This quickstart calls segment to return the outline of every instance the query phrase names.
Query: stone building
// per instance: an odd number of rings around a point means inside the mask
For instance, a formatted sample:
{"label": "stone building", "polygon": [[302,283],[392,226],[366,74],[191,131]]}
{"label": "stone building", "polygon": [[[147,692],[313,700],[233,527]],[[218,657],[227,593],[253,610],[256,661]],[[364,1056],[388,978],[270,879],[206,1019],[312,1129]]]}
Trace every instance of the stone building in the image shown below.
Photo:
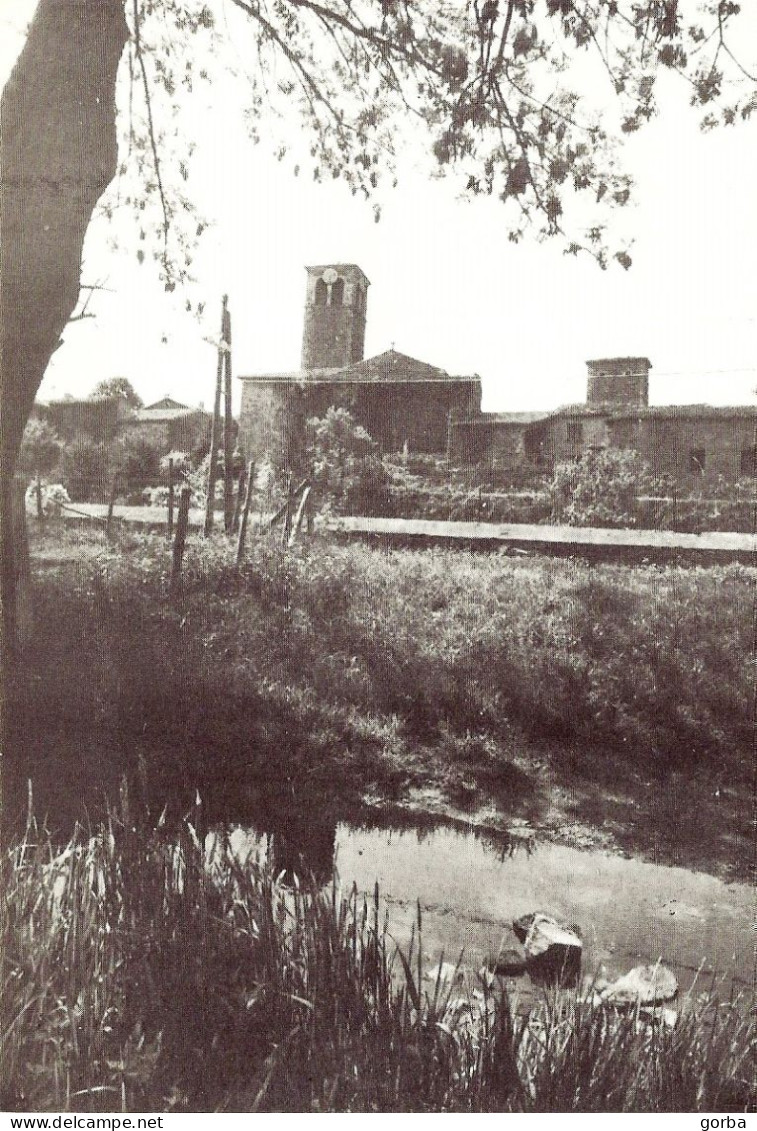
{"label": "stone building", "polygon": [[48,422],[60,437],[67,442],[85,439],[104,444],[125,437],[145,440],[164,453],[174,450],[195,451],[210,440],[211,416],[200,408],[193,408],[167,397],[155,403],[136,410],[130,407],[123,397],[100,397],[84,399],[69,399],[34,405],[33,415]]}
{"label": "stone building", "polygon": [[374,357],[363,359],[369,281],[361,269],[353,264],[308,266],[301,364],[299,372],[244,375],[240,421],[240,440],[247,459],[258,459],[267,454],[278,465],[296,467],[303,461],[307,419],[324,416],[330,406],[347,408],[384,452],[397,452],[406,445],[413,452],[445,453],[447,449],[450,421],[456,414],[465,417],[480,413],[481,383],[479,375],[457,376],[391,349]]}
{"label": "stone building", "polygon": [[211,416],[200,408],[193,408],[166,396],[159,401],[136,410],[123,422],[122,433],[129,437],[144,440],[166,453],[173,451],[194,452],[210,439]]}
{"label": "stone building", "polygon": [[756,474],[757,408],[750,406],[716,407],[707,405],[649,406],[649,358],[594,359],[587,362],[587,402],[541,413],[479,414],[456,418],[452,423],[450,455],[461,462],[488,463],[502,470],[531,469],[549,474],[556,464],[579,459],[587,450],[601,448],[636,450],[655,475],[670,474],[680,482],[720,476],[731,482]]}
{"label": "stone building", "polygon": [[655,474],[669,473],[680,481],[719,475],[730,481],[755,474],[755,433],[757,408],[746,406],[720,408],[706,405],[649,406],[650,359],[643,357],[615,357],[587,361],[587,401],[552,411],[519,413],[481,413],[481,377],[455,375],[391,349],[370,359],[363,358],[369,279],[355,263],[306,267],[307,275],[301,370],[244,376],[239,438],[247,460],[269,455],[277,465],[296,468],[303,463],[307,419],[324,416],[330,406],[345,406],[385,452],[400,452],[406,445],[411,452],[444,455],[461,464],[485,463],[507,473],[550,474],[556,464],[579,459],[586,450],[605,447],[637,450]]}
{"label": "stone building", "polygon": [[69,442],[78,439],[85,438],[99,443],[109,441],[117,435],[130,410],[122,398],[104,397],[81,400],[72,398],[53,401],[46,404],[34,404],[33,415],[46,421],[62,439]]}

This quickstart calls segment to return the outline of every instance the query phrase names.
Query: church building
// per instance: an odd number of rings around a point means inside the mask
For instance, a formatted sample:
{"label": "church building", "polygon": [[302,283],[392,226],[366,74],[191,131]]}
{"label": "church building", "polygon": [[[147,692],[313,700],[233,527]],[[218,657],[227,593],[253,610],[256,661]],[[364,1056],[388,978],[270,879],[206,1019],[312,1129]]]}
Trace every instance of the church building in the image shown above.
{"label": "church building", "polygon": [[308,266],[301,362],[300,371],[242,376],[243,388],[240,421],[240,440],[247,459],[259,459],[267,454],[279,466],[296,467],[302,462],[307,419],[324,416],[330,406],[347,408],[384,452],[399,452],[406,445],[411,452],[444,454],[447,449],[451,416],[469,418],[481,412],[481,380],[478,375],[452,376],[445,371],[392,349],[366,360],[364,347],[369,279],[355,263]]}
{"label": "church building", "polygon": [[481,413],[481,378],[476,374],[460,377],[391,349],[374,357],[363,358],[369,279],[355,263],[308,266],[300,371],[244,376],[239,438],[247,460],[269,456],[278,467],[303,467],[307,419],[324,416],[331,406],[347,408],[385,453],[408,451],[445,455],[457,464],[488,464],[499,471],[551,475],[556,464],[577,460],[588,450],[599,448],[636,449],[655,474],[669,473],[682,483],[716,475],[730,481],[754,476],[757,469],[757,409],[752,406],[717,407],[708,405],[650,406],[648,357],[616,357],[587,361],[587,401],[546,412],[513,413]]}

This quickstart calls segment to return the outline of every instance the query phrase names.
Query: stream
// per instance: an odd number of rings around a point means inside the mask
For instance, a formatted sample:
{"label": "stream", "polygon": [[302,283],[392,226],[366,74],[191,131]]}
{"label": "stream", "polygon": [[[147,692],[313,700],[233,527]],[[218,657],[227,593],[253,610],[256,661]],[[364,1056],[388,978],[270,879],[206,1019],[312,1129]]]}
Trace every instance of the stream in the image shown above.
{"label": "stream", "polygon": [[[301,864],[326,883],[334,862],[345,892],[354,885],[372,899],[376,882],[389,917],[391,935],[402,945],[408,944],[420,901],[424,961],[433,966],[441,956],[455,964],[464,950],[464,963],[477,970],[488,956],[496,954],[515,917],[542,910],[580,928],[584,943],[583,970],[591,976],[602,964],[610,975],[620,975],[636,965],[663,961],[674,970],[684,992],[696,981],[698,990],[711,990],[715,981],[721,995],[750,989],[754,970],[753,930],[754,892],[748,884],[726,883],[710,875],[606,853],[526,840],[502,840],[453,827],[417,828],[359,827],[342,822],[313,841],[312,860],[301,846]],[[292,868],[292,863],[283,859],[281,842],[239,825],[229,831],[229,843],[237,856],[274,854],[275,867]]]}

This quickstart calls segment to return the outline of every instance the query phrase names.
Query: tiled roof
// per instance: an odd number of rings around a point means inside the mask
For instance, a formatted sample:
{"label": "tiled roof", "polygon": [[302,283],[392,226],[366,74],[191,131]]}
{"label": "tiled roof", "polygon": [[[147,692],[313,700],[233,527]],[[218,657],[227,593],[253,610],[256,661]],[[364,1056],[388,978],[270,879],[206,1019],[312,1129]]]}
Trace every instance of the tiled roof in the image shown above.
{"label": "tiled roof", "polygon": [[303,370],[298,372],[261,374],[240,376],[241,380],[265,382],[284,382],[308,384],[353,383],[379,384],[386,383],[439,383],[480,381],[479,375],[463,376],[452,376],[446,371],[392,349],[344,368]]}
{"label": "tiled roof", "polygon": [[379,383],[402,382],[441,382],[478,380],[476,376],[459,377],[451,376],[447,371],[418,360],[397,351],[391,349],[381,354],[361,361],[340,372],[340,380],[349,381]]}
{"label": "tiled roof", "polygon": [[454,423],[468,425],[491,424],[502,425],[525,426],[549,419],[556,414],[552,411],[543,411],[512,412],[500,413],[484,413],[478,416],[457,419]]}
{"label": "tiled roof", "polygon": [[168,408],[164,409],[139,409],[131,419],[130,423],[162,423],[193,416],[202,410],[189,408]]}
{"label": "tiled roof", "polygon": [[595,405],[577,404],[563,406],[551,414],[553,417],[566,416],[596,416],[617,419],[633,417],[639,419],[643,418],[670,419],[753,417],[757,415],[757,405],[715,406],[706,404],[645,406],[611,404]]}
{"label": "tiled roof", "polygon": [[164,410],[171,409],[189,409],[187,405],[177,401],[169,396],[167,396],[152,404],[143,406],[142,411]]}

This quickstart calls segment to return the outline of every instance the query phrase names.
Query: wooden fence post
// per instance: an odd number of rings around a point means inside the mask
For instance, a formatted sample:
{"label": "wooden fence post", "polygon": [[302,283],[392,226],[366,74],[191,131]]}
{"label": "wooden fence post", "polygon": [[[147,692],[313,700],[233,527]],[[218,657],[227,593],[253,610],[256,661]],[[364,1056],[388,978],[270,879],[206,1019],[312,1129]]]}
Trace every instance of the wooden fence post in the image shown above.
{"label": "wooden fence post", "polygon": [[308,495],[306,510],[306,533],[308,537],[312,536],[314,528],[313,506],[312,497],[312,490]]}
{"label": "wooden fence post", "polygon": [[[241,562],[244,555],[246,534],[248,519],[254,487],[254,472],[255,468],[254,461],[251,461],[248,468],[245,496],[239,525],[239,529],[236,560],[238,566]],[[240,490],[241,488],[241,476],[240,478]]]}
{"label": "wooden fence post", "polygon": [[172,539],[174,519],[174,488],[173,459],[169,457],[168,466],[168,499],[167,504],[168,508],[167,521],[167,538],[170,544]]}
{"label": "wooden fence post", "polygon": [[212,533],[214,516],[213,512],[214,504],[219,439],[221,396],[224,367],[224,332],[226,328],[226,312],[228,296],[224,295],[222,299],[221,335],[218,347],[214,408],[212,424],[210,456],[208,479],[208,489],[204,530],[205,538]]}
{"label": "wooden fence post", "polygon": [[185,485],[181,488],[173,552],[172,569],[170,586],[172,594],[177,592],[180,582],[182,563],[188,529],[189,507],[191,491],[189,485]]}
{"label": "wooden fence post", "polygon": [[224,528],[227,535],[232,532],[234,503],[233,495],[232,440],[232,363],[231,344],[232,336],[230,312],[227,307],[224,312],[223,329],[223,337],[225,345],[224,360],[224,423],[223,438],[224,460]]}
{"label": "wooden fence post", "polygon": [[118,484],[118,475],[115,475],[112,482],[106,521],[106,535],[109,541],[112,539],[112,527],[113,515]]}
{"label": "wooden fence post", "polygon": [[40,476],[38,472],[36,479],[35,491],[36,501],[37,518],[40,525],[44,522],[44,515],[42,499],[42,489]]}
{"label": "wooden fence post", "polygon": [[292,520],[293,486],[292,474],[290,472],[287,482],[287,496],[283,518],[282,535],[282,547],[287,548],[291,532]]}
{"label": "wooden fence post", "polygon": [[303,518],[308,502],[311,489],[309,484],[303,491],[293,524],[291,534],[288,541],[288,546],[291,547],[294,545],[297,535],[301,527]]}
{"label": "wooden fence post", "polygon": [[244,497],[247,491],[247,467],[243,467],[236,479],[236,497],[234,501],[234,514],[231,523],[231,534],[239,534],[239,521],[241,517],[244,504]]}
{"label": "wooden fence post", "polygon": [[245,497],[246,490],[247,474],[246,468],[243,467],[240,472],[238,478],[236,497],[231,527],[231,534],[238,533],[241,513]]}

